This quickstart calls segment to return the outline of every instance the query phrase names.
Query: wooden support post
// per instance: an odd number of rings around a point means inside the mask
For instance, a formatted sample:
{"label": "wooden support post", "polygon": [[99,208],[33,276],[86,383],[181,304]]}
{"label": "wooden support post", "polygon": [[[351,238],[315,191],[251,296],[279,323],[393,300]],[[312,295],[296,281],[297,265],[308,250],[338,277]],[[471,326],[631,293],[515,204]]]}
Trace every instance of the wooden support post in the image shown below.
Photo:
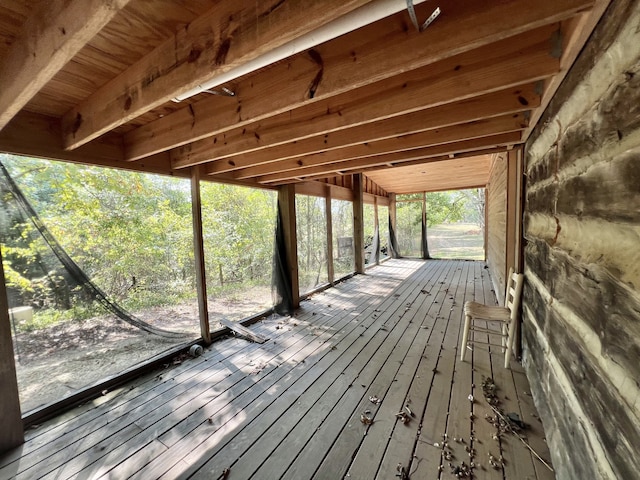
{"label": "wooden support post", "polygon": [[[389,193],[388,218],[384,220],[389,223],[395,237],[395,241],[397,242],[397,216],[396,193]],[[389,256],[393,257],[394,248],[392,245],[393,241],[391,237],[391,228],[389,231]],[[399,251],[395,253],[399,255]]]}
{"label": "wooden support post", "polygon": [[516,165],[516,174],[515,211],[515,255],[514,264],[516,272],[523,272],[524,265],[523,262],[523,247],[522,243],[523,235],[523,228],[524,200],[525,196],[524,187],[524,155],[523,148],[521,147],[516,149],[516,156],[517,160]]}
{"label": "wooden support post", "polygon": [[489,218],[488,214],[489,210],[489,189],[485,187],[484,198],[485,202],[484,203],[484,213],[483,211],[484,217],[484,262],[487,262],[488,258],[488,240],[489,222]]}
{"label": "wooden support post", "polygon": [[[507,272],[512,268],[517,272],[523,272],[523,267],[522,260],[523,254],[522,250],[523,186],[523,173],[522,148],[509,150],[507,158],[507,181],[506,232],[506,257],[505,261]],[[521,338],[519,334],[520,330],[519,324],[516,329],[516,337],[513,346],[513,351],[516,357],[520,355],[522,351]],[[508,282],[509,280],[505,273],[505,281]]]}
{"label": "wooden support post", "polygon": [[332,211],[332,202],[331,185],[327,184],[326,187],[325,202],[326,224],[327,252],[327,258],[328,280],[331,285],[333,285],[335,280],[334,260],[333,253],[333,234]]}
{"label": "wooden support post", "polygon": [[389,196],[389,203],[388,212],[390,221],[394,231],[397,231],[397,225],[396,194],[394,193],[390,193]]}
{"label": "wooden support post", "polygon": [[364,236],[363,207],[364,203],[363,198],[363,175],[360,173],[353,175],[353,183],[354,199],[353,206],[354,228],[353,227],[354,239],[355,272],[361,274],[365,274],[364,249]]}
{"label": "wooden support post", "polygon": [[428,247],[428,242],[427,219],[426,194],[426,192],[423,192],[422,199],[422,223],[424,226],[424,238],[421,240],[423,241],[422,256],[423,259],[431,259]]}
{"label": "wooden support post", "polygon": [[515,269],[517,242],[517,228],[518,216],[517,211],[519,203],[518,185],[519,181],[518,168],[518,152],[515,150],[509,150],[506,155],[507,169],[506,202],[506,235],[505,258],[505,272],[503,273],[505,280],[510,267]]}
{"label": "wooden support post", "polygon": [[200,172],[199,167],[192,167],[191,172],[192,217],[194,241],[194,253],[197,291],[201,332],[201,336],[206,344],[211,344],[211,335],[209,323],[208,307],[206,283],[206,276],[202,224],[201,198],[200,189]]}
{"label": "wooden support post", "polygon": [[0,256],[0,393],[0,426],[0,453],[22,444],[24,440],[24,436],[19,397],[10,324],[9,311],[4,274],[1,255]]}
{"label": "wooden support post", "polygon": [[377,251],[373,253],[375,253],[376,265],[379,265],[380,261],[380,233],[378,212],[378,197],[374,195],[374,232],[378,232],[378,240],[377,245],[374,241],[374,245],[376,245]]}
{"label": "wooden support post", "polygon": [[297,241],[296,220],[295,195],[295,186],[291,184],[279,186],[278,193],[278,201],[280,205],[287,252],[287,260],[291,275],[291,280],[293,307],[298,309],[300,301],[298,266]]}

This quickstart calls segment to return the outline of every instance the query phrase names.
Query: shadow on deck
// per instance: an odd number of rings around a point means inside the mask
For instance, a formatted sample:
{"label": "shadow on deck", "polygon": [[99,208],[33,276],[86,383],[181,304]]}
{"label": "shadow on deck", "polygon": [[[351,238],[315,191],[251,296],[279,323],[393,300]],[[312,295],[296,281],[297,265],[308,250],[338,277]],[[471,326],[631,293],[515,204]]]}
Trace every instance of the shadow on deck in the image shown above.
{"label": "shadow on deck", "polygon": [[549,455],[523,370],[513,361],[511,370],[502,369],[503,356],[476,350],[461,364],[458,353],[464,301],[496,302],[487,271],[479,261],[422,261],[402,259],[389,261],[305,301],[294,318],[272,317],[251,327],[271,340],[260,346],[235,337],[215,343],[201,357],[176,364],[142,378],[27,432],[26,444],[0,457],[0,478],[93,479],[97,478],[308,479],[455,478],[456,467],[473,465],[473,478],[518,480],[555,477],[513,433],[500,434],[488,417],[496,417],[483,395],[483,382],[493,377],[502,411],[517,414],[528,426],[520,435],[545,461]]}

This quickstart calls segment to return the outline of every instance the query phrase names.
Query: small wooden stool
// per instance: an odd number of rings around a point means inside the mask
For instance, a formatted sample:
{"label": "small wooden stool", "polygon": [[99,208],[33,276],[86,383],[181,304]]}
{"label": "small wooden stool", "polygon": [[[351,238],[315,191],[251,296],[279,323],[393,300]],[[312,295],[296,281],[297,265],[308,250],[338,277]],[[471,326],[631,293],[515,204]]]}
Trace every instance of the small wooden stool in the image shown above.
{"label": "small wooden stool", "polygon": [[[465,302],[464,308],[465,320],[461,349],[461,361],[464,361],[467,348],[472,349],[471,344],[479,343],[491,346],[501,347],[505,355],[505,368],[509,368],[510,361],[517,324],[517,318],[524,279],[524,275],[516,273],[510,268],[505,295],[505,306],[490,306],[471,301]],[[491,343],[491,336],[488,341],[479,341],[474,338],[469,339],[469,330],[502,337],[501,345]],[[487,322],[500,322],[500,330],[479,327],[474,325],[475,320],[481,320]]]}

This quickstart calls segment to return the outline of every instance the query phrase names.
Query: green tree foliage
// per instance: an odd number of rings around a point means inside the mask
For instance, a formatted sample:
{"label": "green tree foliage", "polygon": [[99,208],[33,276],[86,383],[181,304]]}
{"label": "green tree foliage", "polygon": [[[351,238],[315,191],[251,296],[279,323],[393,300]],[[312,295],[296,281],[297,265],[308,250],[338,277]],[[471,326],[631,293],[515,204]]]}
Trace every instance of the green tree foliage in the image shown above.
{"label": "green tree foliage", "polygon": [[304,195],[296,195],[296,206],[298,262],[300,293],[306,293],[319,285],[328,281],[327,273],[326,234],[326,223],[325,202],[323,198]]}
{"label": "green tree foliage", "polygon": [[[195,299],[195,282],[190,184],[188,180],[161,176],[3,155],[1,160],[47,227],[71,257],[109,297],[131,310]],[[202,182],[202,197],[206,269],[209,285],[270,283],[276,200],[275,192],[250,188]],[[50,268],[63,269],[39,235],[33,235],[34,227],[28,220],[8,219],[5,214],[1,220],[11,225],[12,233],[4,237],[2,247],[7,283],[19,296],[15,304],[29,304],[42,308],[69,308],[60,302],[46,302],[41,299],[51,298],[51,282],[58,278]],[[209,293],[216,295],[215,287]]]}
{"label": "green tree foliage", "polygon": [[[453,223],[470,218],[475,219],[479,212],[472,201],[475,196],[467,191],[446,191],[444,192],[430,192],[426,194],[426,211],[427,227],[448,223]],[[422,193],[415,194],[398,195],[397,211],[398,237],[401,253],[407,256],[420,256],[421,221],[422,215]]]}
{"label": "green tree foliage", "polygon": [[[189,186],[188,181],[116,170],[23,158],[10,157],[3,159],[12,176],[43,221],[62,246],[91,279],[113,299],[133,308],[191,295],[193,291],[193,268]],[[28,263],[43,246],[30,245],[19,257]],[[9,255],[11,269],[18,261],[18,256]],[[14,245],[6,245],[9,253]],[[31,275],[22,267],[23,274]]]}
{"label": "green tree foliage", "polygon": [[353,231],[353,206],[352,202],[342,200],[332,199],[331,204],[333,239],[333,249],[334,269],[335,279],[354,272]]}
{"label": "green tree foliage", "polygon": [[203,229],[207,277],[207,284],[211,286],[242,282],[267,284],[270,282],[276,209],[276,193],[271,191],[213,183],[202,183],[202,202]]}

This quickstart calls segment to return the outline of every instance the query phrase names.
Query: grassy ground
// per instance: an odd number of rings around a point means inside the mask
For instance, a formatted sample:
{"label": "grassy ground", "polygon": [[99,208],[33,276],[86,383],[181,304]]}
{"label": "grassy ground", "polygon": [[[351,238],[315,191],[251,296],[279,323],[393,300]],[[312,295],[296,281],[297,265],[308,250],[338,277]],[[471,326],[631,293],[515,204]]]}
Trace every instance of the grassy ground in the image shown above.
{"label": "grassy ground", "polygon": [[479,226],[474,224],[444,224],[428,228],[428,242],[430,255],[434,258],[461,259],[484,260],[483,234]]}

